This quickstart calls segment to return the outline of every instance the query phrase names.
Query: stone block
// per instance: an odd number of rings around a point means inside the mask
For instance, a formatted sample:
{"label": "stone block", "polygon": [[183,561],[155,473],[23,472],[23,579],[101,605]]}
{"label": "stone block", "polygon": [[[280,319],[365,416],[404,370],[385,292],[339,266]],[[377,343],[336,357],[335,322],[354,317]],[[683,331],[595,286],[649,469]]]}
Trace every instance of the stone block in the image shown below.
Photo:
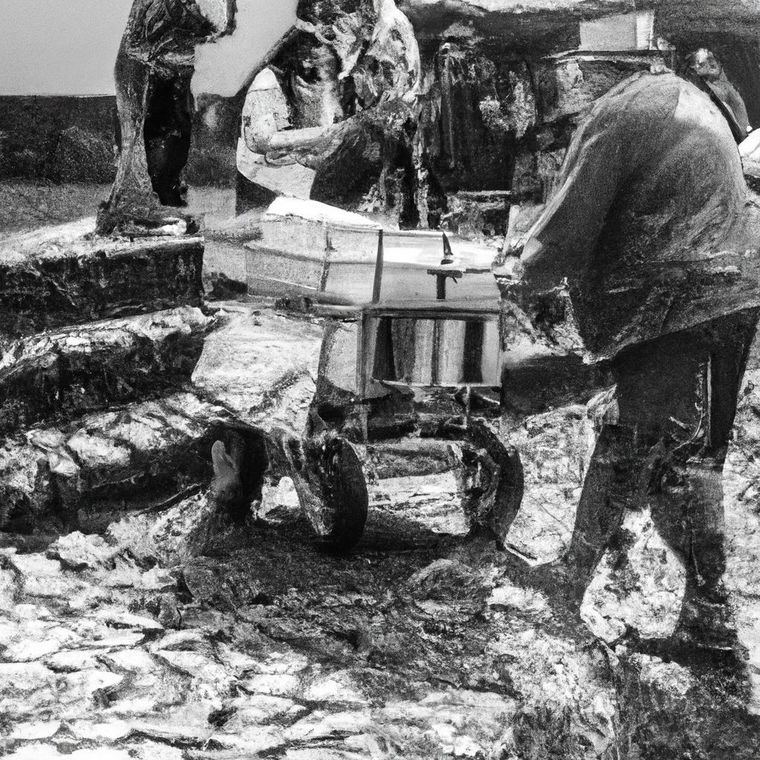
{"label": "stone block", "polygon": [[80,324],[102,318],[150,312],[185,305],[200,306],[202,294],[203,239],[199,237],[186,236],[137,238],[132,241],[93,236],[94,220],[85,220],[6,237],[0,244],[0,347],[3,341],[66,325]]}
{"label": "stone block", "polygon": [[100,321],[84,326],[74,327],[15,341],[0,359],[0,432],[7,432],[53,417],[68,417],[102,408],[110,404],[144,399],[176,388],[188,380],[201,354],[205,332],[212,320],[195,307],[183,307],[147,315]]}
{"label": "stone block", "polygon": [[11,516],[22,514],[31,518],[44,512],[51,506],[53,499],[53,489],[47,457],[45,452],[31,445],[23,444],[5,443],[0,448],[0,530],[6,525]]}
{"label": "stone block", "polygon": [[268,430],[275,426],[286,427],[301,434],[306,424],[309,404],[314,393],[322,336],[321,326],[311,319],[257,310],[248,304],[223,304],[220,315],[224,322],[221,328],[213,332],[205,342],[204,349],[192,377],[193,384],[204,397],[224,406],[245,423]]}
{"label": "stone block", "polygon": [[[205,482],[209,476],[210,448],[216,437],[221,437],[223,427],[233,421],[224,408],[203,401],[190,393],[182,393],[162,399],[131,405],[120,411],[91,414],[80,420],[76,429],[67,433],[60,456],[68,456],[76,463],[76,469],[56,471],[56,484],[61,505],[65,510],[100,503],[113,503],[132,498],[147,490],[166,488],[175,490],[195,481]],[[40,440],[32,433],[31,441]]]}
{"label": "stone block", "polygon": [[73,514],[78,511],[118,510],[130,505],[152,503],[196,484],[205,484],[211,477],[210,450],[214,440],[225,437],[225,431],[235,424],[234,417],[223,407],[203,401],[191,393],[179,393],[162,399],[129,405],[119,410],[90,414],[62,428],[33,429],[27,433],[26,440],[9,441],[0,451],[0,501],[5,521],[23,530],[30,528],[42,513],[56,511]]}

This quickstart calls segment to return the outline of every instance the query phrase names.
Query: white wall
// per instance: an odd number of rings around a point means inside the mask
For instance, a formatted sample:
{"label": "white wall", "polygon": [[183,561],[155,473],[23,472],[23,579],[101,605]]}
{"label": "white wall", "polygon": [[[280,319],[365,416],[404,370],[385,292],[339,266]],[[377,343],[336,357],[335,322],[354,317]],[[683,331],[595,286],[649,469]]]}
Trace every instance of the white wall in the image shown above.
{"label": "white wall", "polygon": [[237,0],[236,31],[230,36],[221,38],[213,44],[200,46],[197,53],[195,76],[193,82],[193,93],[210,93],[226,96],[234,96],[243,84],[251,71],[262,58],[295,22],[297,0]]}

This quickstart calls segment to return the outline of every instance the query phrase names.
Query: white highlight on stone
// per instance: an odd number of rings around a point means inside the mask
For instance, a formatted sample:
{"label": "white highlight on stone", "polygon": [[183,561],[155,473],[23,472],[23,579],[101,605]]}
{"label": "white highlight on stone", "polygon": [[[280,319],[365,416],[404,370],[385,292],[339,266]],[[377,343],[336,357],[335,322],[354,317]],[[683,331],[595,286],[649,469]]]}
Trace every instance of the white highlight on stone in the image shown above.
{"label": "white highlight on stone", "polygon": [[672,634],[678,621],[685,587],[685,568],[680,560],[659,535],[648,510],[638,512],[630,511],[626,513],[622,528],[636,537],[621,566],[616,552],[608,550],[598,565],[591,583],[587,589],[581,609],[581,616],[595,635],[610,643],[625,633],[627,625],[637,630],[642,638],[665,638]]}

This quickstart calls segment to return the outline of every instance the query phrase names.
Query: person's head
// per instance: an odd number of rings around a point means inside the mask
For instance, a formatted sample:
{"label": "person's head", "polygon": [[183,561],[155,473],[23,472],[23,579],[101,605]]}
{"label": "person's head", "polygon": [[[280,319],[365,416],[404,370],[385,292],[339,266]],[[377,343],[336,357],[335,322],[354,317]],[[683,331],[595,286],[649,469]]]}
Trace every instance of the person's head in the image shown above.
{"label": "person's head", "polygon": [[699,48],[688,55],[686,60],[689,71],[694,75],[708,81],[715,81],[719,79],[722,73],[722,66],[712,52],[706,48]]}

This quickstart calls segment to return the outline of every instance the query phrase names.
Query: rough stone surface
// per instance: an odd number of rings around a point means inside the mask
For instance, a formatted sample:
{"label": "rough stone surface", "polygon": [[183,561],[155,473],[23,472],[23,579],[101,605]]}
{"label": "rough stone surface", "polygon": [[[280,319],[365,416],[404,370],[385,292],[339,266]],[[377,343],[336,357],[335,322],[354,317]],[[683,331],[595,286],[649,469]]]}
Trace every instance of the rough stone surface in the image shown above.
{"label": "rough stone surface", "polygon": [[206,344],[192,377],[194,386],[208,398],[226,406],[245,422],[267,430],[280,426],[300,434],[305,430],[309,405],[315,388],[322,333],[321,323],[307,317],[300,319],[247,305],[229,303],[220,305],[220,318],[226,322]]}
{"label": "rough stone surface", "polygon": [[[376,757],[569,758],[573,760],[678,757],[682,750],[695,756],[752,758],[758,734],[760,642],[754,540],[758,533],[754,464],[759,432],[756,361],[752,358],[725,477],[729,560],[727,577],[741,641],[749,652],[747,680],[642,655],[620,642],[623,632],[634,630],[645,640],[667,635],[675,623],[682,593],[683,568],[662,542],[645,511],[628,513],[621,541],[602,559],[577,617],[526,579],[525,566],[559,557],[567,545],[595,430],[610,404],[610,395],[530,416],[505,432],[522,454],[528,494],[501,552],[484,539],[465,538],[455,445],[436,441],[399,441],[367,446],[371,507],[365,537],[349,557],[334,558],[317,550],[288,482],[271,479],[254,519],[237,526],[226,521],[205,492],[119,517],[101,537],[85,530],[54,537],[37,552],[0,551],[0,750],[11,756],[129,753],[132,757]],[[263,427],[275,418],[293,427],[306,422],[321,331],[318,319],[280,315],[259,305],[221,305],[195,378],[196,388],[214,402],[187,393],[81,419],[72,430],[37,429],[14,452],[4,484],[33,499],[48,488],[79,506],[128,482],[131,496],[156,462],[188,474],[187,444],[209,439],[233,414]]]}
{"label": "rough stone surface", "polygon": [[[107,584],[114,571],[101,562],[77,563],[79,570],[39,555],[21,555],[5,550],[3,567],[11,568],[12,599],[0,612],[0,704],[9,720],[0,725],[1,749],[10,757],[71,756],[161,758],[347,758],[372,757],[571,758],[658,757],[700,726],[718,731],[737,757],[752,757],[702,710],[721,695],[735,732],[742,708],[730,692],[681,666],[597,643],[581,623],[554,629],[551,600],[512,577],[500,554],[485,544],[440,542],[409,552],[359,550],[355,556],[337,561],[311,549],[297,520],[281,526],[260,526],[226,538],[226,558],[163,557],[186,579],[179,586],[165,585],[181,618],[180,630],[168,630],[155,619],[157,607],[143,570],[117,588]],[[114,561],[140,555],[115,529],[107,542]],[[68,595],[40,596],[36,581],[59,579],[72,585]],[[60,555],[62,547],[82,544],[84,536],[63,538],[47,553]],[[758,735],[748,722],[742,742]],[[87,543],[102,550],[104,544],[88,536]],[[679,714],[682,727],[671,724],[671,715]]]}
{"label": "rough stone surface", "polygon": [[77,531],[61,537],[50,546],[47,551],[47,556],[60,561],[63,567],[74,570],[94,569],[100,567],[110,569],[113,565],[113,553],[103,538],[99,536],[86,536]]}
{"label": "rough stone surface", "polygon": [[52,485],[52,477],[44,454],[32,446],[17,445],[4,442],[0,448],[0,527],[5,527],[7,521],[12,514],[35,515],[39,516],[49,508]]}
{"label": "rough stone surface", "polygon": [[622,527],[623,534],[631,544],[623,554],[608,551],[597,569],[597,573],[587,591],[581,611],[584,620],[599,638],[611,643],[625,634],[629,628],[637,630],[643,638],[666,638],[672,634],[678,620],[685,587],[685,572],[682,562],[658,535],[648,512],[631,512],[626,515]]}
{"label": "rough stone surface", "polygon": [[[126,548],[143,563],[150,563],[159,560],[171,562],[180,562],[203,552],[214,529],[220,528],[216,516],[216,505],[203,494],[199,494],[182,502],[159,515],[143,514],[129,515],[114,523],[108,529],[108,536]],[[154,582],[149,579],[139,581],[143,585]]]}
{"label": "rough stone surface", "polygon": [[181,308],[121,319],[105,320],[21,340],[8,347],[0,361],[0,430],[7,432],[55,416],[69,416],[101,408],[113,403],[133,401],[171,390],[188,381],[202,350],[204,335],[211,321],[197,307]]}
{"label": "rough stone surface", "polygon": [[153,502],[200,484],[205,485],[210,475],[210,449],[213,442],[222,437],[232,418],[225,408],[203,401],[191,393],[177,393],[160,399],[128,405],[121,410],[89,414],[62,427],[32,429],[27,433],[25,442],[7,442],[0,452],[0,487],[5,493],[6,518],[26,522],[32,517],[54,509],[73,517],[79,510],[81,520],[92,510],[118,510],[131,501],[136,506],[148,491],[153,492]]}
{"label": "rough stone surface", "polygon": [[185,237],[128,241],[86,236],[93,232],[93,220],[86,220],[4,238],[0,244],[0,341],[66,325],[79,324],[101,318],[152,311],[185,305],[199,305],[202,292],[202,270],[203,240],[197,237]]}
{"label": "rough stone surface", "polygon": [[[143,487],[160,485],[161,478],[175,481],[179,478],[204,477],[208,470],[210,444],[220,435],[224,424],[230,421],[230,416],[223,408],[208,403],[189,393],[182,393],[128,407],[121,411],[89,415],[79,420],[74,431],[65,437],[61,455],[72,457],[77,466],[76,471],[63,473],[56,479],[63,503],[73,508],[81,498],[90,501],[112,499],[128,491],[134,494],[144,480]],[[30,434],[32,442],[38,440],[34,434]]]}
{"label": "rough stone surface", "polygon": [[[760,739],[760,617],[758,613],[758,371],[753,355],[726,469],[727,584],[746,661],[743,673],[713,666],[709,659],[687,666],[636,649],[673,631],[683,591],[683,568],[658,536],[647,511],[628,513],[619,538],[597,567],[579,614],[536,583],[527,568],[560,557],[569,543],[583,476],[606,399],[564,398],[556,408],[520,408],[502,433],[520,451],[526,475],[526,498],[501,551],[483,538],[462,535],[455,446],[408,444],[392,420],[394,453],[367,446],[371,507],[365,536],[350,556],[334,557],[317,550],[286,480],[266,484],[256,517],[236,526],[224,520],[206,493],[182,490],[209,475],[201,448],[233,417],[269,431],[278,424],[300,433],[307,423],[321,332],[318,320],[222,304],[219,330],[209,338],[193,379],[197,391],[86,416],[72,424],[36,429],[0,448],[0,522],[13,513],[34,517],[54,505],[84,512],[167,488],[172,498],[114,521],[101,537],[88,530],[42,539],[40,552],[8,536],[0,550],[0,753],[10,757],[135,758],[459,758],[498,760],[628,760],[756,758]],[[344,205],[382,212],[406,226],[447,225],[471,236],[501,237],[508,211],[504,193],[515,190],[537,204],[548,189],[578,112],[629,68],[565,56],[531,67],[544,53],[575,44],[579,21],[631,6],[611,0],[513,2],[401,0],[368,4],[300,3],[301,21],[332,26],[331,48],[352,57],[350,41],[368,20],[410,18],[419,41],[423,88],[414,92],[414,109],[396,103],[342,125],[314,161],[336,159],[315,185]],[[0,330],[8,339],[49,327],[130,311],[197,302],[200,252],[176,253],[187,241],[129,244],[81,240],[82,227],[17,240],[2,253]],[[227,3],[202,3],[208,27],[196,18],[186,39],[173,35],[172,4],[138,0],[120,56],[119,96],[138,106],[123,128],[126,151],[137,150],[131,178],[122,173],[110,202],[111,224],[143,190],[144,209],[154,211],[146,165],[143,99],[167,71],[188,86],[190,42],[231,22]],[[407,71],[387,65],[413,44],[385,28],[367,47],[377,65],[358,69],[354,85],[381,102],[386,74],[393,90]],[[733,22],[711,2],[663,2],[666,34],[678,12],[706,31],[737,31],[752,15],[748,4],[732,9]],[[370,186],[342,186],[348,169]],[[755,61],[756,44],[737,53]],[[163,293],[166,282],[179,283],[177,293]]]}
{"label": "rough stone surface", "polygon": [[583,406],[571,405],[548,412],[528,417],[518,426],[506,432],[508,439],[519,450],[525,473],[525,492],[522,506],[507,536],[507,544],[529,562],[537,564],[554,560],[561,556],[569,545],[586,466],[593,450],[594,438],[593,427]]}

